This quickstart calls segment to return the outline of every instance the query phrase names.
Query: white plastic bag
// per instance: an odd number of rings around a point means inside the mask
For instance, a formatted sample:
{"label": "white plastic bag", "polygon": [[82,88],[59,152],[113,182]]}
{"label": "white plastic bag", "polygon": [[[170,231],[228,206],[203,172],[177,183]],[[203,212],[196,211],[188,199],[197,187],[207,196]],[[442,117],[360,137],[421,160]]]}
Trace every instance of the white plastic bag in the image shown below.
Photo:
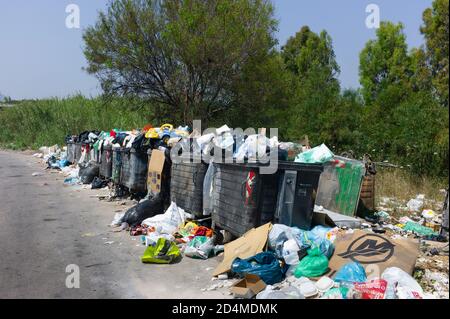
{"label": "white plastic bag", "polygon": [[214,176],[216,171],[215,168],[214,164],[211,162],[208,167],[207,171],[204,178],[203,185],[203,215],[206,216],[210,216],[212,213],[213,208],[214,204]]}
{"label": "white plastic bag", "polygon": [[280,290],[274,290],[273,286],[269,285],[264,290],[257,294],[256,299],[304,299],[304,297],[297,288],[291,286],[289,287],[283,288]]}
{"label": "white plastic bag", "polygon": [[295,237],[295,232],[293,228],[283,224],[274,224],[271,229],[269,233],[269,247],[271,250],[275,250],[277,245],[277,240],[280,234],[285,233],[288,240],[290,239],[294,239]]}
{"label": "white plastic bag", "polygon": [[299,263],[299,259],[298,252],[300,249],[295,239],[290,239],[284,243],[283,246],[283,257],[287,265],[295,265]]}
{"label": "white plastic bag", "polygon": [[185,214],[184,210],[180,208],[173,202],[171,204],[164,214],[160,214],[145,220],[141,223],[150,227],[155,227],[156,231],[161,234],[171,234],[177,231],[177,229],[183,225],[185,221]]}
{"label": "white plastic bag", "polygon": [[415,199],[411,199],[407,204],[407,207],[409,211],[416,212],[420,212],[423,207],[424,203],[424,196],[422,195],[418,195]]}
{"label": "white plastic bag", "polygon": [[174,241],[175,238],[171,235],[167,234],[161,234],[154,232],[152,232],[145,236],[145,245],[148,246],[154,245],[157,243],[158,239],[163,238],[169,241]]}
{"label": "white plastic bag", "polygon": [[423,299],[424,295],[423,289],[421,287],[414,278],[413,278],[407,273],[401,269],[396,267],[389,267],[382,273],[381,278],[387,281],[388,285],[387,286],[387,294],[386,298],[394,298],[393,293],[395,290],[397,293],[397,297],[401,299]]}
{"label": "white plastic bag", "polygon": [[120,226],[122,222],[121,221],[123,217],[126,214],[124,213],[116,213],[113,220],[110,225],[111,227],[115,227]]}

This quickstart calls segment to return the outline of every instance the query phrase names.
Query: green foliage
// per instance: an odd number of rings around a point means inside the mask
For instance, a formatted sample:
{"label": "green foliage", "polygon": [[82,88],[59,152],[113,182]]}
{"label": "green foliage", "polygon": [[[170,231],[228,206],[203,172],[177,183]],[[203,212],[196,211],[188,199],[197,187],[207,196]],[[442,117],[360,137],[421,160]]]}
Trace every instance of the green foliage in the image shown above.
{"label": "green foliage", "polygon": [[113,0],[106,13],[101,13],[96,25],[87,29],[84,35],[85,53],[89,66],[86,71],[97,76],[106,92],[140,96],[165,105],[161,111],[168,116],[175,117],[184,122],[191,122],[195,117],[206,122],[219,113],[237,104],[236,83],[242,80],[244,68],[248,72],[253,69],[246,67],[248,63],[266,64],[270,51],[276,43],[273,36],[277,24],[273,17],[273,9],[271,3],[267,0]]}
{"label": "green foliage", "polygon": [[[189,125],[193,119],[202,119],[203,127],[227,124],[233,127],[278,127],[281,141],[300,141],[306,134],[313,145],[325,143],[337,154],[351,149],[359,159],[367,152],[377,161],[388,161],[402,165],[418,175],[449,176],[448,56],[448,0],[434,0],[432,7],[424,12],[421,30],[425,38],[425,46],[409,50],[401,23],[382,22],[375,39],[368,41],[360,55],[360,89],[342,91],[337,77],[340,71],[333,48],[332,40],[326,31],[315,33],[305,25],[278,51],[275,47],[274,33],[278,24],[273,17],[273,8],[269,0],[112,0],[106,13],[100,13],[97,24],[84,32],[85,54],[88,61],[88,72],[97,76],[109,100],[84,98],[80,96],[59,100],[28,101],[0,111],[0,144],[12,147],[34,147],[62,142],[65,135],[92,129],[108,130],[115,127],[126,129],[141,127],[148,122],[157,125],[163,122]],[[116,94],[134,98],[117,98]]]}
{"label": "green foliage", "polygon": [[375,104],[379,104],[383,112],[388,111],[394,105],[403,99],[408,90],[410,70],[410,64],[411,64],[406,42],[406,38],[403,32],[403,25],[400,23],[396,25],[389,22],[382,22],[377,32],[377,39],[368,42],[360,55],[360,80],[362,87],[362,91],[366,104],[370,105]]}
{"label": "green foliage", "polygon": [[441,104],[448,107],[449,99],[449,42],[449,0],[435,0],[433,3],[432,8],[428,8],[423,14],[424,25],[420,29],[426,40],[426,54],[432,76],[431,81]]}
{"label": "green foliage", "polygon": [[411,168],[414,173],[448,176],[448,146],[449,126],[448,109],[441,106],[449,101],[438,87],[444,88],[448,93],[448,57],[444,58],[441,53],[446,50],[448,56],[448,7],[447,11],[447,38],[432,33],[440,31],[445,33],[445,11],[440,0],[434,0],[433,9],[427,9],[424,14],[425,27],[420,28],[426,39],[426,46],[408,51],[402,25],[383,22],[377,33],[377,38],[368,42],[360,55],[360,78],[365,105],[362,120],[363,143],[377,160],[388,160]]}
{"label": "green foliage", "polygon": [[56,144],[63,145],[65,136],[69,134],[77,134],[86,130],[109,130],[113,128],[125,129],[142,128],[147,123],[161,124],[155,121],[149,107],[141,102],[136,100],[117,99],[105,101],[100,98],[92,99],[87,99],[81,96],[75,96],[67,99],[53,99],[34,101],[27,101],[17,104],[11,108],[0,110],[0,145],[12,148],[32,148],[36,149],[44,145],[51,145]]}

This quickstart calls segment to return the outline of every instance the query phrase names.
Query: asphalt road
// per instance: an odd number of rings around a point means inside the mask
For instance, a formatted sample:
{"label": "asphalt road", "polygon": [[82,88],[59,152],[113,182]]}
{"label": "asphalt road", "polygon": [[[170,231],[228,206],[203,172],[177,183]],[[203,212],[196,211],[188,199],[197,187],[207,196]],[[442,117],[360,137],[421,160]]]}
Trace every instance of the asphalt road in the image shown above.
{"label": "asphalt road", "polygon": [[[139,238],[134,239],[125,232],[118,233],[108,226],[116,213],[127,209],[119,203],[100,201],[93,196],[100,192],[76,187],[63,186],[63,176],[55,171],[45,171],[41,161],[26,154],[0,150],[0,298],[191,298],[195,299],[218,298],[222,299],[228,297],[227,289],[208,291],[200,291],[212,285],[211,278],[213,270],[219,262],[218,257],[204,261],[184,257],[180,263],[172,265],[158,265],[142,264],[140,258],[146,247],[139,245]],[[73,264],[79,266],[80,280],[80,288],[66,288],[66,277],[75,274],[66,271],[66,267]],[[31,176],[38,171],[41,176]]]}

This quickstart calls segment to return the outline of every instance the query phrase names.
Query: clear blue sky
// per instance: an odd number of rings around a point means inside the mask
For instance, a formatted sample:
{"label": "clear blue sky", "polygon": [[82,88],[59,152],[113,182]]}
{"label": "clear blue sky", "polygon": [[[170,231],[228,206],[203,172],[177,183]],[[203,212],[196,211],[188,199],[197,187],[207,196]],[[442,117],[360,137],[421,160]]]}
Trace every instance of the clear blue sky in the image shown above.
{"label": "clear blue sky", "polygon": [[[94,23],[98,12],[106,7],[108,0],[41,0],[37,1],[21,0],[0,0],[0,93],[17,99],[28,98],[41,98],[53,96],[62,97],[79,92],[88,96],[98,94],[100,88],[95,78],[85,73],[82,69],[86,64],[82,51],[82,29]],[[423,39],[419,31],[423,9],[431,6],[433,0],[274,0],[276,15],[280,22],[277,36],[281,45],[304,25],[309,25],[316,33],[324,29],[328,31],[332,38],[338,62],[341,67],[340,81],[344,88],[359,86],[358,75],[359,53],[367,41],[375,36],[375,29],[366,29],[365,22],[367,15],[364,8],[372,2],[380,7],[381,19],[404,23],[409,48],[423,44]],[[78,4],[81,12],[81,29],[67,29],[65,25],[66,14],[65,7],[72,3]]]}

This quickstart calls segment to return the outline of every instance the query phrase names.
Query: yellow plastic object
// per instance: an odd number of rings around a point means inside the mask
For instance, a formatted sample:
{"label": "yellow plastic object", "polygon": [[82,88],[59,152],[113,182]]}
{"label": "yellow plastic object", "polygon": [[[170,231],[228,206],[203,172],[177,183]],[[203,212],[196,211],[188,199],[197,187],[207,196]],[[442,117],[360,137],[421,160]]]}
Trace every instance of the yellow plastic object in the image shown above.
{"label": "yellow plastic object", "polygon": [[159,138],[159,134],[154,130],[156,129],[151,129],[145,134],[145,138],[150,139],[155,139]]}
{"label": "yellow plastic object", "polygon": [[173,125],[171,124],[165,124],[161,126],[161,131],[165,130],[163,129],[168,129],[170,131],[174,130],[173,129]]}

